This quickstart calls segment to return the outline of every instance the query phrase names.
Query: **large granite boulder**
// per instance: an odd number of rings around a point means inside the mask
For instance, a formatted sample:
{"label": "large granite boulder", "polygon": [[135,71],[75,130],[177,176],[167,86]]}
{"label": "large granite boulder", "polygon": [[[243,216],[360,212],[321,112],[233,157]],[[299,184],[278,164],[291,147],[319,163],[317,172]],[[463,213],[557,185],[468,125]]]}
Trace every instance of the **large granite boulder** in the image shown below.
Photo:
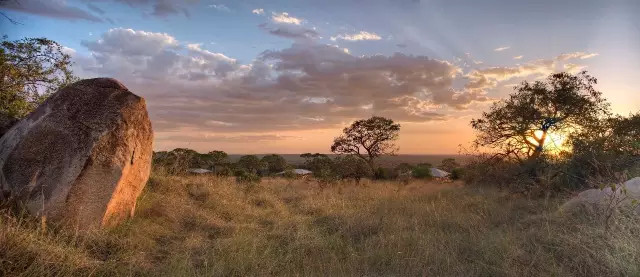
{"label": "large granite boulder", "polygon": [[581,207],[596,211],[601,211],[613,208],[631,208],[640,214],[640,206],[635,202],[640,201],[640,177],[635,177],[625,182],[614,190],[610,187],[606,187],[602,189],[589,189],[579,193],[578,195],[572,198],[562,205],[562,210],[572,210]]}
{"label": "large granite boulder", "polygon": [[33,112],[9,129],[0,140],[0,202],[13,202],[27,208],[32,215],[43,216],[48,220],[83,230],[91,228],[114,225],[133,215],[137,199],[149,177],[151,166],[153,134],[144,99],[134,94],[116,80],[107,78],[98,78],[79,81],[56,92]]}

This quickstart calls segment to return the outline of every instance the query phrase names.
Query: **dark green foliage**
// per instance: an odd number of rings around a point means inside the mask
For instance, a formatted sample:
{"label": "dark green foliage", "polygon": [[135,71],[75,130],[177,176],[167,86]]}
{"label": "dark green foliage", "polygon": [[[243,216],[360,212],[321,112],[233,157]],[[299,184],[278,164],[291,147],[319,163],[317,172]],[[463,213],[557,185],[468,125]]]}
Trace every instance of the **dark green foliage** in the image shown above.
{"label": "dark green foliage", "polygon": [[389,180],[396,179],[399,175],[399,174],[396,170],[389,168],[378,167],[375,171],[374,174],[374,178],[378,180]]}
{"label": "dark green foliage", "polygon": [[228,155],[226,152],[218,150],[215,150],[208,153],[207,154],[208,158],[214,166],[215,165],[216,165],[228,163]]}
{"label": "dark green foliage", "polygon": [[491,108],[489,112],[484,112],[481,118],[472,120],[470,125],[477,131],[476,146],[493,148],[503,159],[512,159],[522,163],[529,159],[536,159],[546,152],[548,147],[545,143],[548,134],[570,135],[585,129],[601,120],[609,114],[609,105],[603,97],[601,92],[595,90],[593,86],[597,83],[596,79],[583,72],[577,75],[566,73],[555,73],[550,75],[546,81],[524,82],[506,99],[496,102]]}
{"label": "dark green foliage", "polygon": [[199,158],[200,154],[194,150],[185,148],[177,148],[171,151],[166,151],[154,152],[153,157],[153,163],[154,167],[162,167],[166,169],[169,174],[182,174],[186,173],[188,169],[193,168],[197,168],[200,162]]}
{"label": "dark green foliage", "polygon": [[236,178],[236,182],[242,184],[249,184],[258,183],[261,179],[259,175],[254,172],[248,171],[244,169],[237,169],[234,174]]}
{"label": "dark green foliage", "polygon": [[374,116],[368,119],[358,120],[353,123],[348,127],[344,128],[342,135],[334,139],[334,143],[331,147],[331,152],[339,154],[343,154],[354,155],[366,161],[373,172],[375,167],[374,163],[375,159],[383,155],[392,155],[398,150],[393,141],[398,140],[400,125],[388,118]]}
{"label": "dark green foliage", "polygon": [[334,160],[334,168],[336,173],[340,179],[354,179],[357,183],[363,178],[372,177],[373,173],[371,169],[367,163],[362,159],[358,157],[351,155],[347,155],[343,156],[337,156]]}
{"label": "dark green foliage", "polygon": [[71,57],[65,53],[61,45],[53,41],[43,38],[29,38],[13,41],[7,41],[5,36],[0,44],[0,129],[6,130],[19,119],[25,116],[39,105],[47,97],[60,88],[77,80],[71,70]]}
{"label": "dark green foliage", "polygon": [[448,172],[451,172],[455,170],[453,169],[459,168],[461,165],[453,158],[447,158],[442,161],[440,166],[438,168]]}
{"label": "dark green foliage", "polygon": [[250,172],[254,174],[258,174],[264,170],[265,166],[257,156],[253,155],[247,155],[240,157],[240,158],[237,163],[238,167],[243,170],[247,172]]}
{"label": "dark green foliage", "polygon": [[281,172],[287,169],[288,164],[286,160],[281,156],[276,154],[270,154],[263,157],[262,156],[261,162],[266,168],[267,173],[271,175],[274,174]]}
{"label": "dark green foliage", "polygon": [[453,180],[458,180],[463,178],[465,174],[465,172],[464,168],[455,168],[449,172],[451,173],[450,178]]}
{"label": "dark green foliage", "polygon": [[572,147],[572,153],[565,153],[567,160],[565,167],[565,185],[576,188],[591,185],[595,182],[603,183],[618,182],[622,176],[631,173],[640,166],[640,112],[627,117],[617,116],[601,121],[596,125],[571,137],[569,141]]}
{"label": "dark green foliage", "polygon": [[201,168],[211,170],[219,175],[230,176],[231,165],[226,160],[227,154],[222,151],[213,151],[206,154],[201,154],[194,150],[186,148],[177,148],[171,151],[166,151],[154,152],[153,157],[153,163],[155,167],[162,167],[166,169],[169,174],[182,174],[191,168]]}
{"label": "dark green foliage", "polygon": [[309,153],[305,153],[300,156],[306,159],[304,166],[308,169],[313,172],[314,177],[322,182],[329,183],[334,181],[338,179],[338,175],[335,171],[334,161],[326,155],[318,153],[313,154]]}
{"label": "dark green foliage", "polygon": [[430,178],[432,177],[431,172],[431,168],[430,164],[420,164],[413,168],[412,172],[412,176],[417,179],[425,179]]}

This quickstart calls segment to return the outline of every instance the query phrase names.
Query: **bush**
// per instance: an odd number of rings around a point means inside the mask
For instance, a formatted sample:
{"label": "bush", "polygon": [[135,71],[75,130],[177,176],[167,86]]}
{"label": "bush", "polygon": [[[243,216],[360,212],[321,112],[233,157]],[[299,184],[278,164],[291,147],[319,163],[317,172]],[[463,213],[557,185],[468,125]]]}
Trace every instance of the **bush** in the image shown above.
{"label": "bush", "polygon": [[453,180],[458,180],[463,178],[465,172],[464,168],[454,168],[451,172],[450,178]]}
{"label": "bush", "polygon": [[256,183],[260,182],[261,178],[260,176],[253,172],[247,171],[243,169],[240,169],[235,172],[236,182],[242,184]]}
{"label": "bush", "polygon": [[374,178],[378,180],[392,180],[397,178],[398,176],[398,172],[390,168],[388,168],[378,167],[374,173]]}
{"label": "bush", "polygon": [[431,172],[431,167],[427,164],[421,164],[413,168],[412,172],[412,176],[415,178],[420,179],[425,179],[430,178],[432,177]]}
{"label": "bush", "polygon": [[348,155],[344,156],[337,156],[334,160],[334,171],[339,179],[347,179],[351,178],[358,182],[363,178],[371,177],[373,173],[370,167],[364,160],[353,155]]}

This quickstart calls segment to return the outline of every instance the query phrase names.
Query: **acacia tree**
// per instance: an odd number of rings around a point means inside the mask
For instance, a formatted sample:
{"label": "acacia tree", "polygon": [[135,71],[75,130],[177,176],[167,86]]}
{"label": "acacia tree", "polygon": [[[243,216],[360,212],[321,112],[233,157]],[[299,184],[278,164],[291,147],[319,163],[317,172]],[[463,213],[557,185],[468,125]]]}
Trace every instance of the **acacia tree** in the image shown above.
{"label": "acacia tree", "polygon": [[375,116],[368,119],[364,119],[353,122],[350,126],[343,129],[343,134],[335,139],[331,149],[332,153],[354,155],[366,161],[372,171],[375,170],[375,159],[383,155],[392,155],[398,150],[394,142],[399,137],[400,124],[395,123],[390,119]]}
{"label": "acacia tree", "polygon": [[54,41],[44,38],[29,38],[13,41],[7,41],[5,35],[0,45],[0,125],[0,129],[8,129],[16,120],[25,116],[41,103],[46,97],[60,88],[76,80],[71,70],[71,57],[63,51],[63,47]]}
{"label": "acacia tree", "polygon": [[6,35],[0,45],[0,108],[4,111],[16,116],[24,116],[34,108],[46,96],[57,90],[62,86],[76,80],[70,68],[72,64],[70,56],[63,52],[63,47],[54,41],[44,38],[27,38],[15,41],[6,41]]}
{"label": "acacia tree", "polygon": [[497,155],[523,162],[536,159],[544,153],[547,136],[551,133],[566,135],[586,129],[604,117],[609,115],[609,105],[603,97],[601,92],[594,89],[597,80],[584,71],[575,75],[567,73],[557,73],[549,75],[546,81],[538,81],[531,83],[525,81],[506,99],[494,103],[489,112],[484,112],[481,118],[472,120],[471,125],[477,133],[475,142],[477,146],[488,147],[498,150]]}

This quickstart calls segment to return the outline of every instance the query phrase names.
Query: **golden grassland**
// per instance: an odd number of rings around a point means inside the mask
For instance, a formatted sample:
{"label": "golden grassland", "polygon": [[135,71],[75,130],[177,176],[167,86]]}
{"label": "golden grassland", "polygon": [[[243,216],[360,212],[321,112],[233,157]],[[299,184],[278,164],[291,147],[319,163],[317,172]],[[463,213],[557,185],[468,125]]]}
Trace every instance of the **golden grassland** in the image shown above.
{"label": "golden grassland", "polygon": [[313,181],[265,178],[255,186],[240,185],[229,179],[210,176],[165,176],[154,173],[139,200],[136,217],[116,228],[79,235],[49,226],[45,231],[34,219],[3,213],[0,219],[0,276],[58,276],[81,275],[106,276],[435,276],[639,276],[640,269],[640,219],[620,216],[606,229],[600,216],[581,212],[570,214],[557,211],[562,198],[529,199],[488,189],[465,187],[458,183],[415,181],[406,186],[386,181],[366,181],[362,184],[340,183],[322,189]]}

